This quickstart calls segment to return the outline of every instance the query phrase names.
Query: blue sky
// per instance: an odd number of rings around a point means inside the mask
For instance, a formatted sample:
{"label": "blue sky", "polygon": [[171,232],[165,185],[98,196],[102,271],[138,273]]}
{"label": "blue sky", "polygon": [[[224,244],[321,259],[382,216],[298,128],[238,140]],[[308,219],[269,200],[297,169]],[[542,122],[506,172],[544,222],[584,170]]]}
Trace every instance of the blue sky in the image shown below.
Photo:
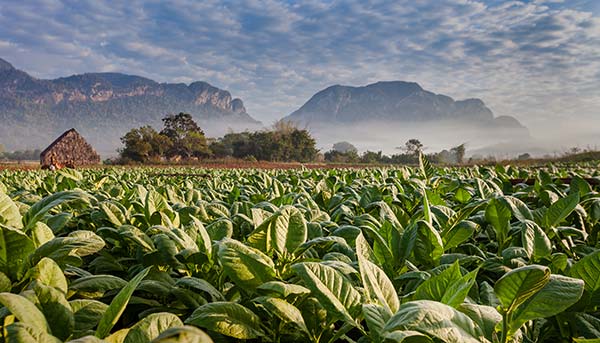
{"label": "blue sky", "polygon": [[297,109],[314,93],[332,84],[363,85],[381,80],[413,80],[432,92],[447,94],[457,99],[476,97],[483,99],[496,115],[513,115],[532,128],[550,122],[563,123],[570,118],[600,118],[600,0],[533,0],[529,1],[471,0],[416,0],[378,1],[372,0],[326,1],[197,1],[193,0],[147,1],[58,0],[18,1],[0,1],[0,57],[40,78],[52,78],[91,71],[115,71],[141,75],[163,82],[207,81],[243,99],[250,114],[256,118],[269,123]]}

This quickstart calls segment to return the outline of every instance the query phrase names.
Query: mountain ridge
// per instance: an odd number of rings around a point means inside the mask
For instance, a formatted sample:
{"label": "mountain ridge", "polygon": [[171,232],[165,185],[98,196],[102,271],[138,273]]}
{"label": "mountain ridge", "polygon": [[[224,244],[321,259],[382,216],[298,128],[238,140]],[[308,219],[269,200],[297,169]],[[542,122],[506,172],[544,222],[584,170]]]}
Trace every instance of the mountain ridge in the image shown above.
{"label": "mountain ridge", "polygon": [[[203,81],[188,83],[160,83],[145,77],[115,72],[78,74],[52,79],[38,79],[15,67],[7,61],[0,58],[0,119],[4,123],[0,129],[4,144],[10,149],[19,149],[44,146],[62,132],[72,127],[76,127],[95,144],[102,144],[104,140],[95,136],[111,133],[110,138],[116,142],[109,149],[116,148],[120,137],[129,129],[143,125],[153,125],[159,127],[164,116],[169,113],[188,112],[198,121],[208,134],[219,135],[230,129],[236,130],[261,126],[260,122],[249,115],[241,99],[232,97],[231,93]],[[35,131],[33,135],[23,133],[28,130]]]}
{"label": "mountain ridge", "polygon": [[397,81],[380,81],[363,86],[355,86],[335,85],[327,87],[316,93],[298,109],[283,119],[305,125],[317,124],[347,124],[365,121],[381,121],[414,122],[440,120],[464,120],[496,125],[504,127],[524,128],[516,118],[508,116],[495,117],[493,113],[480,98],[471,98],[456,100],[446,95],[433,93],[424,89],[417,82]]}

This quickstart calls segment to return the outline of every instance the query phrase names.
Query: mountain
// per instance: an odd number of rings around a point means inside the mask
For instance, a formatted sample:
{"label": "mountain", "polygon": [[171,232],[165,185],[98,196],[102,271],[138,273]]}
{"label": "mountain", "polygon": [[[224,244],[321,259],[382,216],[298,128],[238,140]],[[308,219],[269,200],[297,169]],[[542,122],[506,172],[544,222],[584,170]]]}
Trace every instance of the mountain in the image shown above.
{"label": "mountain", "polygon": [[187,112],[191,113],[208,135],[219,135],[229,129],[257,128],[261,124],[248,114],[241,99],[233,98],[229,92],[213,86],[205,82],[194,82],[190,84],[176,83],[160,83],[142,77],[117,73],[89,73],[50,80],[37,79],[24,72],[15,68],[5,60],[0,59],[0,142],[9,149],[42,148],[67,129],[74,127],[86,137],[97,149],[105,154],[113,153],[119,145],[119,138],[129,129],[143,125],[152,125],[159,130],[162,118],[169,113]]}
{"label": "mountain", "polygon": [[348,124],[364,122],[398,122],[407,123],[433,121],[465,121],[507,128],[524,128],[515,118],[507,116],[494,118],[492,111],[479,99],[469,99],[457,101],[446,95],[436,94],[426,90],[416,83],[400,81],[376,82],[363,87],[356,87],[336,85],[327,88],[315,94],[301,107],[285,118],[285,120],[311,126],[331,124]]}
{"label": "mountain", "polygon": [[517,144],[530,138],[528,129],[512,116],[495,116],[482,100],[478,99],[455,100],[448,96],[434,93],[424,89],[417,83],[400,81],[376,82],[362,87],[334,85],[318,92],[303,105],[283,119],[308,128],[316,139],[322,151],[328,151],[335,142],[350,141],[360,150],[382,151],[388,154],[399,153],[398,147],[403,146],[406,141],[413,138],[421,140],[430,151],[438,151],[466,143],[469,150],[480,149],[489,145],[510,142]]}

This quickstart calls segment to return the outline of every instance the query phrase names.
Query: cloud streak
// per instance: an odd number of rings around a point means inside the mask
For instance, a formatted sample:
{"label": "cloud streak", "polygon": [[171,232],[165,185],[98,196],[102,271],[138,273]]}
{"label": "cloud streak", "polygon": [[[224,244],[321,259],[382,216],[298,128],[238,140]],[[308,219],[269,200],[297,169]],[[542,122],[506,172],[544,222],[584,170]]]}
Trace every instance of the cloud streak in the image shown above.
{"label": "cloud streak", "polygon": [[419,82],[424,88],[458,98],[479,97],[498,115],[514,115],[531,128],[535,135],[537,125],[553,120],[559,125],[562,120],[574,117],[589,118],[600,116],[600,11],[594,1],[513,1],[441,0],[405,1],[354,0],[260,1],[196,1],[192,0],[148,1],[135,0],[118,4],[111,1],[93,1],[42,0],[0,3],[0,56],[38,77],[49,78],[92,71],[119,71],[171,82],[208,81],[243,98],[251,115],[268,123],[295,110],[315,92],[332,84],[362,85],[379,80],[403,80]]}

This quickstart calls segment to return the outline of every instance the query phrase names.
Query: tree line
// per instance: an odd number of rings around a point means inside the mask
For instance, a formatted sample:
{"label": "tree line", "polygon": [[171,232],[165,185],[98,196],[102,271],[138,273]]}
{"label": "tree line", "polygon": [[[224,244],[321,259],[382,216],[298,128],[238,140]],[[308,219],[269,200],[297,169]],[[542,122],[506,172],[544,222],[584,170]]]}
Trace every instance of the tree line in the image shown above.
{"label": "tree line", "polygon": [[120,151],[120,163],[136,162],[141,163],[148,163],[166,161],[193,160],[211,158],[222,158],[231,157],[243,159],[270,161],[293,161],[304,162],[315,161],[317,154],[316,143],[307,130],[299,129],[290,123],[281,121],[276,123],[271,130],[265,130],[252,132],[230,133],[218,139],[207,139],[203,131],[192,118],[191,114],[183,113],[167,115],[163,120],[163,128],[160,132],[149,126],[132,129],[121,138],[124,147]]}
{"label": "tree line", "polygon": [[[331,150],[324,153],[324,160],[328,162],[339,163],[387,164],[417,164],[419,153],[423,152],[424,148],[423,144],[417,139],[409,139],[403,147],[396,148],[404,152],[389,155],[385,155],[380,151],[376,152],[367,150],[361,154],[358,153],[358,149],[350,143],[345,141],[339,142],[334,144]],[[464,143],[447,150],[443,150],[439,152],[425,154],[430,162],[440,164],[462,164],[464,161],[466,150]]]}

